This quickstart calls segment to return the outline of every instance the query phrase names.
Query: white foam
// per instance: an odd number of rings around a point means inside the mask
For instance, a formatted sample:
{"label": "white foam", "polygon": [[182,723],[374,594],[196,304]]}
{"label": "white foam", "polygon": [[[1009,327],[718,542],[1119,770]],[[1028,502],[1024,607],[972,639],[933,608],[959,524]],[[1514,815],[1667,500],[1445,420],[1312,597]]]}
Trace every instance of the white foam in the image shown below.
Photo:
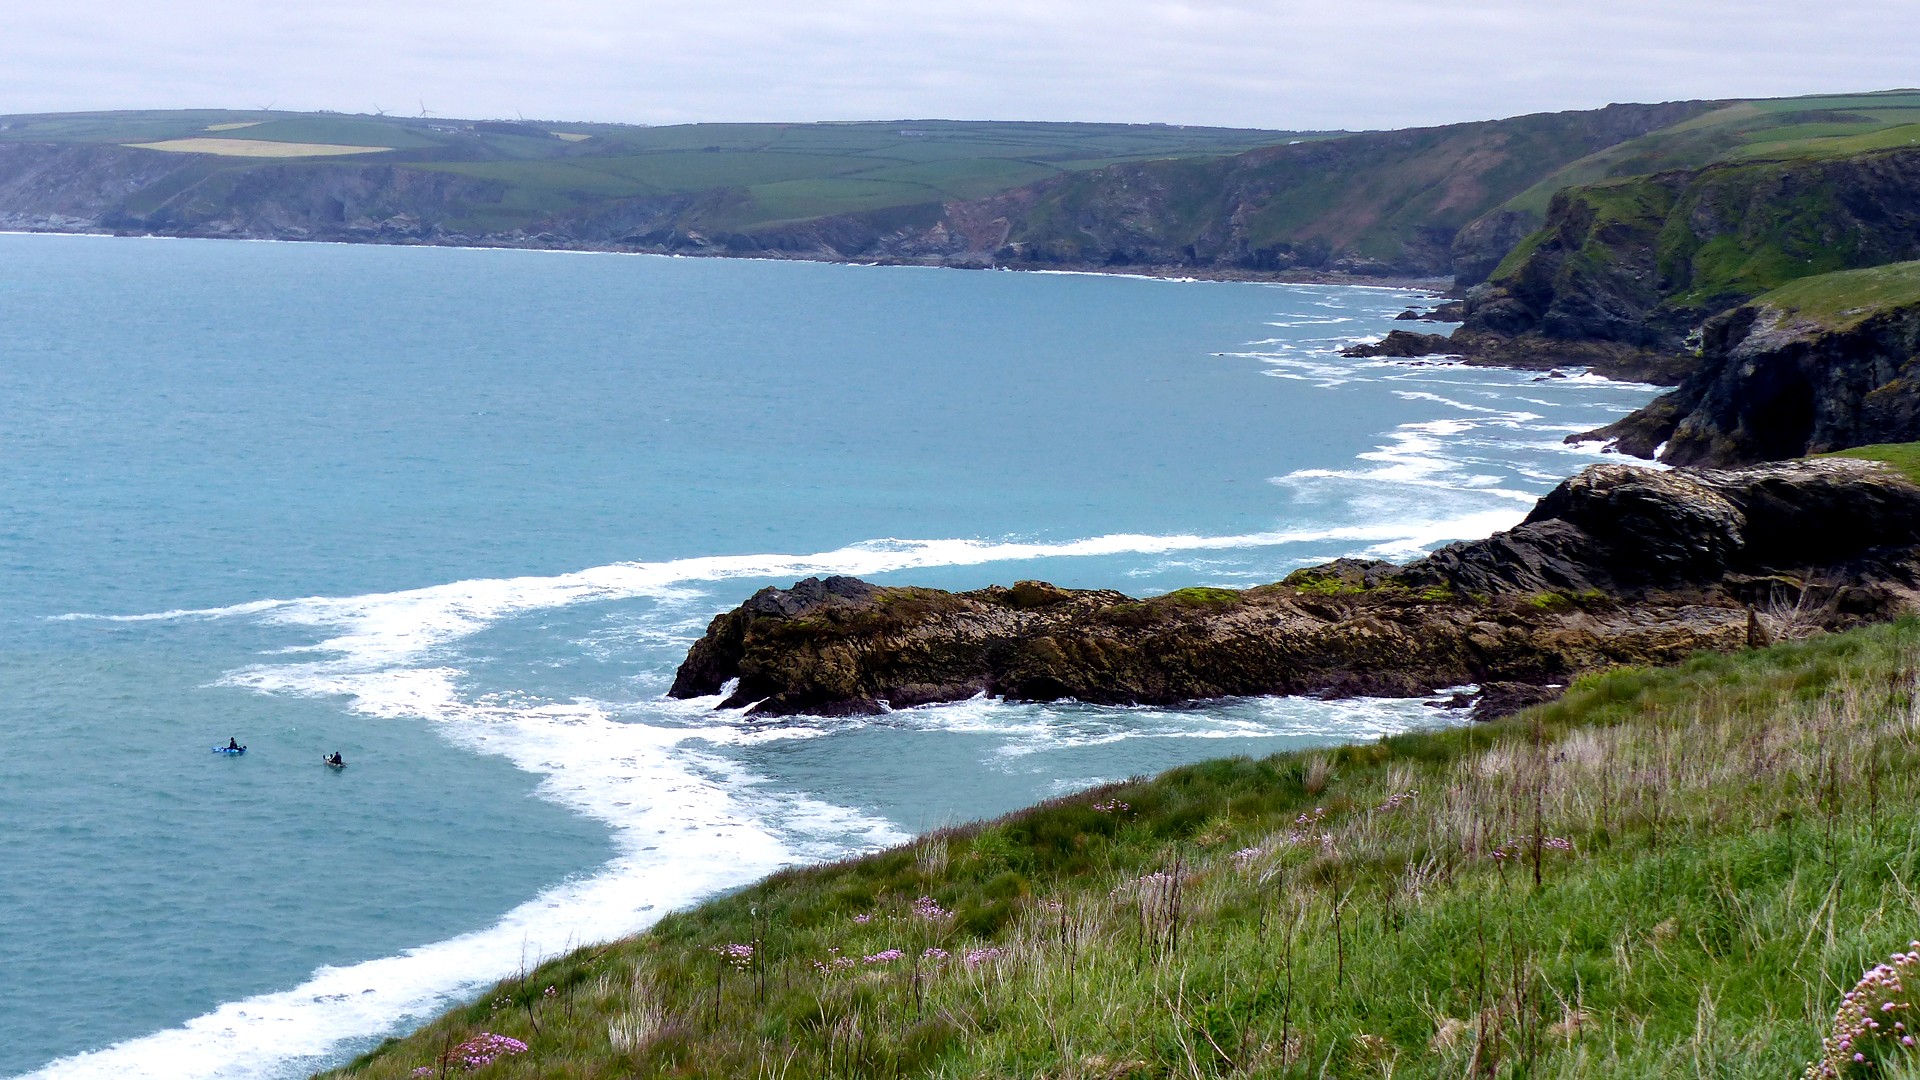
{"label": "white foam", "polygon": [[[755,726],[712,708],[718,699],[619,706],[593,701],[531,701],[508,695],[465,696],[452,645],[508,618],[541,610],[645,596],[672,609],[624,631],[654,643],[698,632],[694,585],[731,580],[890,572],[1052,558],[1197,553],[1312,543],[1384,557],[1411,555],[1449,540],[1483,536],[1516,523],[1533,498],[1458,453],[1482,430],[1523,428],[1540,418],[1410,390],[1401,396],[1470,413],[1403,425],[1349,470],[1300,470],[1273,482],[1297,487],[1336,482],[1360,512],[1357,524],[1212,536],[1114,534],[1069,541],[881,540],[810,554],[757,554],[609,564],[562,575],[473,580],[352,597],[305,597],[145,614],[68,614],[57,618],[127,622],[243,618],[314,629],[318,641],[229,674],[222,681],[264,693],[340,697],[366,716],[431,720],[454,742],[541,776],[541,795],[611,827],[619,855],[592,875],[545,891],[486,929],[366,963],[319,970],[298,987],[227,1004],[182,1026],[53,1063],[35,1077],[263,1078],[304,1074],[346,1040],[379,1035],[566,947],[635,932],[666,911],[790,864],[902,840],[889,823],[821,800],[780,793],[715,748],[817,735],[870,722],[947,731],[988,731],[1000,736],[1003,763],[1042,752],[1145,738],[1224,739],[1297,735],[1361,739],[1434,721],[1419,702],[1306,703],[1279,699],[1244,702],[1200,712],[1012,706],[984,699],[904,711],[876,719]],[[1332,386],[1359,379],[1425,379],[1427,372],[1386,361],[1330,359],[1326,342],[1280,347],[1246,355],[1269,365],[1268,373]],[[1408,514],[1407,506],[1433,506],[1433,489],[1457,493],[1446,513]],[[1347,318],[1291,313],[1283,318],[1331,325]],[[1357,311],[1328,297],[1310,305]],[[637,708],[647,722],[623,722]]]}

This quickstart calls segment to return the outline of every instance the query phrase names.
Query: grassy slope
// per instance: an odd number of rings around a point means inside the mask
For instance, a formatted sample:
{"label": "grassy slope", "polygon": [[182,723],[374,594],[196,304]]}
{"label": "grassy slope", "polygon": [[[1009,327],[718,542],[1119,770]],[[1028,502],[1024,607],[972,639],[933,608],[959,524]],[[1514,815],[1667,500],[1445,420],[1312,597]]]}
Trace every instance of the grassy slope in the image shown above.
{"label": "grassy slope", "polygon": [[[1013,238],[1064,257],[1111,247],[1114,239],[1088,231],[1088,221],[1103,225],[1116,216],[1140,230],[1142,239],[1170,247],[1216,243],[1230,216],[1244,215],[1248,246],[1343,249],[1392,261],[1425,229],[1451,230],[1464,225],[1588,152],[1596,139],[1585,113],[1556,113],[1397,132],[1363,134],[1309,147],[1277,148],[1213,162],[1158,162],[1050,190]],[[1146,212],[1099,213],[1103,201],[1122,204],[1141,188],[1166,190],[1169,197]]]}
{"label": "grassy slope", "polygon": [[[1110,787],[859,860],[789,873],[667,919],[645,935],[551,961],[354,1063],[340,1075],[401,1078],[482,1029],[519,1037],[532,1048],[485,1068],[495,1077],[731,1076],[1169,1077],[1234,1076],[1789,1076],[1819,1053],[1825,1019],[1862,969],[1920,932],[1920,702],[1915,691],[1920,625],[1912,622],[1650,671],[1628,669],[1580,681],[1562,701],[1497,724],[1392,738],[1343,750],[1213,762]],[[730,964],[713,950],[730,943],[758,945],[754,958]]]}
{"label": "grassy slope", "polygon": [[1870,95],[1824,96],[1738,103],[1580,159],[1546,177],[1507,203],[1506,208],[1543,216],[1555,191],[1613,178],[1700,167],[1717,161],[1793,159],[1814,156],[1836,156],[1913,144],[1920,135],[1920,92],[1901,91]]}
{"label": "grassy slope", "polygon": [[831,124],[707,124],[660,127],[558,123],[481,124],[439,119],[256,112],[202,111],[0,117],[0,141],[142,143],[192,138],[389,147],[381,161],[502,181],[510,188],[502,206],[490,208],[486,227],[510,228],[542,216],[604,200],[690,193],[723,188],[744,190],[725,220],[708,223],[736,229],[845,212],[983,196],[1066,172],[1128,160],[1230,154],[1292,138],[1315,137],[1293,133],[1154,125],[1066,124],[927,121]]}
{"label": "grassy slope", "polygon": [[1778,309],[1796,321],[1810,321],[1830,329],[1847,329],[1882,311],[1920,304],[1920,260],[1856,270],[1842,271],[1800,279],[1756,297],[1753,303]]}

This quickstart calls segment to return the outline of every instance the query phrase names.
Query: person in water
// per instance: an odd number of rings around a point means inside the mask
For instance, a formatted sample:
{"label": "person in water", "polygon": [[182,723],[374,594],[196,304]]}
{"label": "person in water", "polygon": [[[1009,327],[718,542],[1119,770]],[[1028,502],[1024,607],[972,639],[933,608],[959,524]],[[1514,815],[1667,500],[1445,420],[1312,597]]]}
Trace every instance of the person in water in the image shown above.
{"label": "person in water", "polygon": [[339,751],[334,751],[326,760],[327,764],[338,767],[344,767],[344,762]]}
{"label": "person in water", "polygon": [[236,738],[230,736],[229,744],[227,749],[236,751],[242,749],[238,743]]}

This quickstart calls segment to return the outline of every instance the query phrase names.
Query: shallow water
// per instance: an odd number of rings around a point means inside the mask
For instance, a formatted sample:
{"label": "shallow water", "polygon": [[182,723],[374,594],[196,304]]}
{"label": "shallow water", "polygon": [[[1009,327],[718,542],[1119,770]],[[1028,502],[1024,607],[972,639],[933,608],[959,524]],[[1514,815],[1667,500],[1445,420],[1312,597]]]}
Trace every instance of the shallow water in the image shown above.
{"label": "shallow water", "polygon": [[[1027,577],[1148,594],[1194,584],[1247,585],[1341,553],[1395,557],[1516,523],[1539,493],[1587,460],[1558,441],[1645,402],[1651,389],[1596,380],[1337,357],[1339,344],[1381,334],[1412,296],[1398,291],[498,251],[0,236],[0,672],[0,818],[7,836],[0,880],[0,1075],[302,1076],[544,954],[641,928],[664,911],[797,861],[834,856],[1099,782],[1213,756],[1369,737],[1442,719],[1422,702],[1254,700],[1180,711],[966,702],[869,718],[767,725],[662,697],[676,662],[707,621],[762,586],[826,572],[960,588]],[[232,734],[250,747],[236,759],[208,752]],[[351,764],[337,773],[318,760],[337,748]]]}

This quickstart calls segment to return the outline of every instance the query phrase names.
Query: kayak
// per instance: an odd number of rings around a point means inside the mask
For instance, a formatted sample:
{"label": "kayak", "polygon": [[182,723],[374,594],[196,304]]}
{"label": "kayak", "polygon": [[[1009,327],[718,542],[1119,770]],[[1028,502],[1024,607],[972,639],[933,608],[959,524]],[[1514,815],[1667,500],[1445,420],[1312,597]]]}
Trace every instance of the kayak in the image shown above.
{"label": "kayak", "polygon": [[221,746],[213,748],[213,752],[224,754],[244,754],[247,748],[243,746],[237,748]]}

